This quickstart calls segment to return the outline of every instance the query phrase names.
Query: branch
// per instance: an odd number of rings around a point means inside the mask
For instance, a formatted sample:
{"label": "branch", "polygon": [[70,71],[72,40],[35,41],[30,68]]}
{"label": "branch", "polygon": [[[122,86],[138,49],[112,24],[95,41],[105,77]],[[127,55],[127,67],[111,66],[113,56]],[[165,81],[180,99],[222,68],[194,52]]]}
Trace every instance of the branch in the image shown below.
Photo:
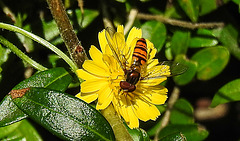
{"label": "branch", "polygon": [[179,96],[180,92],[179,88],[175,86],[171,95],[168,101],[168,106],[166,111],[163,116],[161,125],[160,126],[157,130],[154,138],[154,141],[158,141],[158,137],[161,130],[168,125],[171,113],[171,111],[173,107]]}
{"label": "branch", "polygon": [[75,62],[79,68],[81,68],[84,61],[87,59],[85,51],[77,37],[69,20],[62,2],[61,0],[47,0],[47,2],[48,4],[54,19],[57,25],[61,35],[64,41],[70,55],[70,56]]}
{"label": "branch", "polygon": [[195,23],[189,22],[173,19],[168,18],[160,15],[153,15],[141,13],[140,12],[137,16],[137,18],[147,20],[156,20],[166,24],[171,24],[169,25],[177,26],[185,28],[193,29],[202,28],[208,28],[223,27],[224,25],[224,23],[222,22],[218,22],[202,23]]}

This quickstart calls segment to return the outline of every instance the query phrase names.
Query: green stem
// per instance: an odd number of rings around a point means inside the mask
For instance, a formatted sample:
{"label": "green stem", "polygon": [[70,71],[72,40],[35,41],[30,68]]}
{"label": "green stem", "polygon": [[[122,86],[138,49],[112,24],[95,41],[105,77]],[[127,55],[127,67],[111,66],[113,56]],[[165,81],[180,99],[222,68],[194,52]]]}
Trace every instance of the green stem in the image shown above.
{"label": "green stem", "polygon": [[0,37],[0,43],[7,47],[13,52],[20,58],[25,61],[31,65],[36,69],[40,71],[48,70],[47,69],[47,68],[41,65],[35,61],[30,58],[20,50],[14,45],[7,40],[1,36]]}
{"label": "green stem", "polygon": [[47,41],[38,36],[35,35],[29,32],[15,26],[3,23],[0,22],[0,28],[6,29],[14,32],[17,32],[39,43],[48,48],[58,55],[64,60],[65,60],[66,64],[67,62],[68,64],[72,69],[74,72],[79,68],[76,65],[69,57],[56,47]]}

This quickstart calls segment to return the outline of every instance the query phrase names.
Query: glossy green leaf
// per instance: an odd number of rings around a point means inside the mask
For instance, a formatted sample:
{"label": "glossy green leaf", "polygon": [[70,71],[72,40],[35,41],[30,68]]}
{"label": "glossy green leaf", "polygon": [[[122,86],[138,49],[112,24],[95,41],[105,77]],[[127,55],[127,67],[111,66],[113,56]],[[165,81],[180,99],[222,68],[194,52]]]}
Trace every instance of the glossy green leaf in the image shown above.
{"label": "glossy green leaf", "polygon": [[190,37],[190,32],[186,31],[175,31],[173,36],[171,40],[170,47],[173,54],[174,55],[185,54],[187,51],[189,45]]}
{"label": "glossy green leaf", "polygon": [[1,127],[0,129],[1,131],[1,128],[8,128],[12,126],[13,125],[17,124],[18,126],[10,133],[5,136],[4,135],[4,140],[18,140],[35,141],[42,141],[42,140],[41,136],[40,136],[35,128],[26,120],[22,120],[22,121],[15,123],[11,125],[5,127]]}
{"label": "glossy green leaf", "polygon": [[219,39],[222,44],[227,47],[231,54],[235,56],[239,61],[240,59],[240,49],[238,44],[238,40],[239,34],[238,36],[238,31],[235,27],[230,24],[229,24],[225,26],[220,34],[220,35]]}
{"label": "glossy green leaf", "polygon": [[191,21],[196,22],[197,22],[198,18],[199,8],[199,1],[197,0],[177,0],[179,4],[182,9],[191,20]]}
{"label": "glossy green leaf", "polygon": [[97,10],[85,9],[84,10],[84,18],[81,16],[83,16],[80,9],[76,9],[75,11],[75,15],[76,13],[78,23],[82,28],[86,28],[89,24],[91,24],[94,19],[99,15],[99,12]]}
{"label": "glossy green leaf", "polygon": [[218,44],[218,41],[217,40],[213,38],[205,37],[197,36],[199,37],[192,37],[190,40],[189,47],[192,48],[205,47],[209,47],[214,46]]}
{"label": "glossy green leaf", "polygon": [[240,101],[240,79],[235,79],[237,80],[234,80],[226,84],[218,90],[218,92],[214,95],[211,105],[211,107],[216,107],[217,105],[226,103],[236,101]]}
{"label": "glossy green leaf", "polygon": [[198,29],[196,35],[191,38],[190,40],[189,47],[192,48],[205,47],[209,47],[214,46],[218,44],[218,40],[216,38],[214,34],[211,30],[205,29]]}
{"label": "glossy green leaf", "polygon": [[150,141],[150,139],[146,131],[140,128],[134,129],[130,129],[126,124],[125,126],[127,129],[133,140],[134,141]]}
{"label": "glossy green leaf", "polygon": [[160,140],[165,137],[173,134],[179,133],[183,134],[186,138],[186,140],[193,141],[201,141],[205,139],[208,135],[208,131],[202,128],[196,124],[189,124],[185,125],[179,124],[175,124],[177,125],[169,125],[161,130],[160,134],[159,135],[159,140]]}
{"label": "glossy green leaf", "polygon": [[40,124],[54,134],[63,139],[70,140],[114,140],[114,135],[110,125],[106,120],[99,112],[89,105],[83,101],[75,97],[62,92],[43,88],[29,88],[23,96],[13,99],[14,103],[31,118]]}
{"label": "glossy green leaf", "polygon": [[215,0],[199,0],[199,4],[200,10],[199,11],[199,15],[202,15],[200,16],[207,14],[211,12],[217,8],[217,1]]}
{"label": "glossy green leaf", "polygon": [[175,61],[180,63],[186,66],[187,67],[188,67],[186,72],[184,72],[184,73],[177,76],[173,77],[175,83],[179,85],[185,85],[192,81],[192,80],[194,77],[197,71],[197,62],[190,60],[187,59],[185,55],[178,55],[175,59]]}
{"label": "glossy green leaf", "polygon": [[170,120],[171,124],[192,124],[194,123],[193,112],[193,108],[189,102],[187,100],[183,99],[179,99],[174,105],[171,113]]}
{"label": "glossy green leaf", "polygon": [[193,56],[191,60],[195,61],[198,63],[197,74],[197,78],[200,80],[208,80],[214,77],[223,71],[223,70],[226,66],[229,60],[229,58],[230,56],[228,51],[227,48],[219,46],[216,47],[206,48],[199,51],[195,54]]}
{"label": "glossy green leaf", "polygon": [[157,48],[158,51],[160,51],[163,46],[166,39],[166,35],[167,33],[166,28],[164,24],[157,21],[148,21],[143,24],[141,28],[143,33],[143,37],[149,40],[154,44],[155,48]]}
{"label": "glossy green leaf", "polygon": [[[40,87],[49,88],[61,91],[65,91],[72,80],[72,78],[68,72],[63,68],[54,68],[49,70],[41,72],[40,72],[25,80],[21,82],[12,89],[21,89],[31,87]],[[27,117],[27,115],[22,112],[12,101],[9,95],[7,95],[2,101],[0,105],[0,127],[8,125],[23,119]]]}
{"label": "glossy green leaf", "polygon": [[173,133],[161,138],[160,141],[187,141],[185,136],[180,132],[176,132],[174,133]]}

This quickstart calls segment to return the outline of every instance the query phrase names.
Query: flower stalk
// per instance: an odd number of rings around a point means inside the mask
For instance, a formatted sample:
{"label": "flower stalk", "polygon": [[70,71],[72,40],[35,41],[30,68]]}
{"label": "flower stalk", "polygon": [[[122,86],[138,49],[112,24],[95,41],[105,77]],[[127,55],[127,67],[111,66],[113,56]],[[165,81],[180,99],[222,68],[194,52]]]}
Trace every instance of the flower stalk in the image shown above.
{"label": "flower stalk", "polygon": [[0,43],[7,47],[20,58],[24,61],[26,62],[36,69],[40,71],[43,71],[48,69],[45,67],[33,60],[25,54],[14,45],[1,36],[0,37]]}
{"label": "flower stalk", "polygon": [[41,44],[51,50],[59,56],[71,67],[74,72],[78,69],[78,68],[74,62],[64,53],[56,47],[47,41],[38,36],[27,31],[12,25],[7,24],[3,23],[0,23],[0,28],[9,30],[10,31],[17,32]]}

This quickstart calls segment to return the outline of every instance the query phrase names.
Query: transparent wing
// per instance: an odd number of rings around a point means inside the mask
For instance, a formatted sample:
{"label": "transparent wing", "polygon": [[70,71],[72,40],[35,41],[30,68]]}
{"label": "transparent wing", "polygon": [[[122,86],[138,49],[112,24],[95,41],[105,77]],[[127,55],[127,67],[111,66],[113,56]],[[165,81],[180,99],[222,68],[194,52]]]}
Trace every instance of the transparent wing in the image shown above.
{"label": "transparent wing", "polygon": [[185,72],[188,68],[188,67],[180,63],[171,61],[162,61],[164,62],[159,62],[156,66],[151,68],[152,69],[147,70],[147,74],[140,79],[151,79],[163,77],[169,77],[179,75]]}
{"label": "transparent wing", "polygon": [[119,33],[117,33],[112,29],[108,27],[107,29],[106,27],[106,30],[105,35],[109,46],[111,50],[114,57],[117,61],[123,70],[127,67],[126,66],[125,63],[126,65],[125,59],[126,61],[125,57],[122,52],[123,52],[124,44],[120,44],[123,43],[125,43],[124,37],[122,38],[118,37],[121,35],[116,35]]}

